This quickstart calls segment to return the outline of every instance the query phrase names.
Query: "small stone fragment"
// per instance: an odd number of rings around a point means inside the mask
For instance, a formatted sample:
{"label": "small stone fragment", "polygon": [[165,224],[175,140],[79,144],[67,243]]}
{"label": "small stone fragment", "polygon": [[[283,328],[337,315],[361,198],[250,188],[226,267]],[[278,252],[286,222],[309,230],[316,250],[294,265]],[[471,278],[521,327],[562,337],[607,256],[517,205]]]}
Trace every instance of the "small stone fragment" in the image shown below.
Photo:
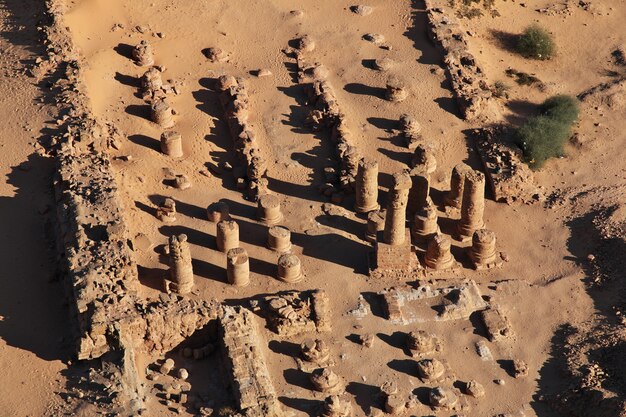
{"label": "small stone fragment", "polygon": [[483,397],[485,395],[485,391],[484,387],[480,383],[475,380],[471,380],[466,383],[465,390],[466,394],[471,396],[477,398]]}
{"label": "small stone fragment", "polygon": [[373,8],[371,6],[363,5],[355,5],[350,7],[350,10],[354,13],[361,16],[365,16],[369,15],[373,12]]}

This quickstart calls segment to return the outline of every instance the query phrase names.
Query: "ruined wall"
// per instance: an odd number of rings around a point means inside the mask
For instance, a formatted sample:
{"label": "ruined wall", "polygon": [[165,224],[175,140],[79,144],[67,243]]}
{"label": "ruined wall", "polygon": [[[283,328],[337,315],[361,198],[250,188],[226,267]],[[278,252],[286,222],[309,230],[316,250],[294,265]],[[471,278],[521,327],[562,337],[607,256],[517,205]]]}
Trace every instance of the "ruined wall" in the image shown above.
{"label": "ruined wall", "polygon": [[240,307],[225,306],[220,316],[220,328],[223,354],[233,393],[241,411],[247,417],[269,417],[283,415],[261,350],[262,342],[256,326],[254,316],[250,311]]}
{"label": "ruined wall", "polygon": [[497,117],[499,112],[494,98],[483,71],[473,55],[469,51],[466,36],[466,32],[452,15],[445,2],[441,0],[425,0],[428,19],[433,40],[442,51],[444,57],[444,61],[456,100],[463,116],[468,121],[477,121]]}

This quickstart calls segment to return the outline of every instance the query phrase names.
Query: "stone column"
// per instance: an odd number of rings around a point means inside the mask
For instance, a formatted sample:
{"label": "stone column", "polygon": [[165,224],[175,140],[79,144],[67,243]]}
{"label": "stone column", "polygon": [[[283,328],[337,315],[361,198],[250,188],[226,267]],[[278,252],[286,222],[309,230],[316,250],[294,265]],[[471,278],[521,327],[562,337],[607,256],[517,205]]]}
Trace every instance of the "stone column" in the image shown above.
{"label": "stone column", "polygon": [[159,90],[163,87],[163,83],[161,73],[161,71],[155,67],[151,67],[151,68],[147,70],[141,78],[141,92],[147,95],[150,95]]}
{"label": "stone column", "polygon": [[165,100],[157,100],[152,103],[151,108],[151,120],[158,125],[163,128],[169,128],[174,125],[172,109],[169,105]]}
{"label": "stone column", "polygon": [[466,174],[464,182],[463,196],[461,208],[461,217],[458,224],[458,234],[459,240],[466,240],[470,238],[475,231],[483,227],[484,223],[483,219],[484,207],[485,177],[483,173],[478,171],[471,171]]}
{"label": "stone column", "polygon": [[405,228],[406,220],[406,211],[408,200],[408,195],[412,184],[410,175],[404,171],[393,175],[393,183],[392,187],[389,191],[384,231],[384,242],[392,246],[402,245],[406,238],[406,232]]}
{"label": "stone column", "polygon": [[459,163],[453,168],[451,177],[450,186],[450,190],[447,194],[445,198],[445,205],[453,208],[460,209],[462,204],[463,191],[464,187],[464,183],[466,174],[472,170],[467,164],[463,163]]}
{"label": "stone column", "polygon": [[367,230],[365,238],[368,242],[373,243],[377,241],[378,232],[384,230],[385,220],[385,216],[383,211],[377,210],[368,213]]}
{"label": "stone column", "polygon": [[182,142],[182,138],[181,134],[175,131],[167,131],[162,133],[160,140],[161,149],[162,153],[171,157],[175,158],[179,158],[183,156]]}
{"label": "stone column", "polygon": [[249,285],[249,258],[245,249],[236,247],[227,251],[227,274],[228,282],[232,285],[241,287]]}
{"label": "stone column", "polygon": [[429,241],[425,258],[425,263],[427,267],[437,270],[441,270],[450,269],[454,267],[456,263],[451,253],[451,240],[449,236],[440,234],[437,234]]}
{"label": "stone column", "polygon": [[229,207],[226,202],[219,201],[211,204],[207,207],[207,217],[210,222],[217,223],[223,220],[230,220],[229,211]]}
{"label": "stone column", "polygon": [[428,203],[420,210],[414,216],[412,228],[412,237],[415,242],[419,243],[427,241],[436,234],[439,233],[439,229],[437,221],[438,217],[436,208],[430,199],[428,199]]}
{"label": "stone column", "polygon": [[281,212],[280,201],[278,197],[272,194],[266,194],[258,198],[258,206],[257,211],[258,219],[262,222],[270,225],[279,223],[282,220],[283,216]]}
{"label": "stone column", "polygon": [[426,173],[430,175],[436,171],[437,166],[437,162],[434,149],[434,145],[431,143],[422,143],[415,147],[413,156],[411,162],[411,167],[423,167]]}
{"label": "stone column", "polygon": [[378,163],[374,160],[364,158],[359,161],[356,179],[356,198],[355,211],[358,213],[367,213],[379,209],[378,198]]}
{"label": "stone column", "polygon": [[154,64],[154,57],[151,45],[147,41],[143,40],[139,44],[134,47],[132,51],[132,56],[136,64],[140,66],[150,66]]}
{"label": "stone column", "polygon": [[284,254],[279,257],[278,264],[278,279],[285,282],[290,283],[295,283],[301,281],[303,278],[300,259],[296,255],[292,254]]}
{"label": "stone column", "polygon": [[217,225],[216,241],[218,250],[225,253],[232,249],[239,247],[239,228],[236,222],[232,220],[221,220]]}
{"label": "stone column", "polygon": [[267,242],[268,248],[279,253],[283,253],[288,252],[291,248],[291,244],[290,239],[291,235],[290,230],[285,227],[281,226],[273,226],[268,229],[268,240]]}
{"label": "stone column", "polygon": [[180,294],[186,294],[191,292],[194,282],[194,278],[192,266],[192,260],[186,234],[181,234],[177,236],[176,235],[169,237],[169,245],[170,281],[174,284],[171,288],[176,292]]}
{"label": "stone column", "polygon": [[472,239],[472,245],[469,251],[470,258],[476,269],[484,269],[497,265],[496,242],[496,236],[494,232],[486,229],[481,229],[474,232]]}
{"label": "stone column", "polygon": [[408,211],[411,216],[416,212],[422,210],[428,203],[430,188],[430,175],[423,166],[418,166],[411,169],[410,174],[412,183],[409,194]]}
{"label": "stone column", "polygon": [[405,100],[408,96],[408,92],[405,84],[402,80],[395,76],[393,76],[388,79],[386,86],[386,100],[393,102],[401,102]]}

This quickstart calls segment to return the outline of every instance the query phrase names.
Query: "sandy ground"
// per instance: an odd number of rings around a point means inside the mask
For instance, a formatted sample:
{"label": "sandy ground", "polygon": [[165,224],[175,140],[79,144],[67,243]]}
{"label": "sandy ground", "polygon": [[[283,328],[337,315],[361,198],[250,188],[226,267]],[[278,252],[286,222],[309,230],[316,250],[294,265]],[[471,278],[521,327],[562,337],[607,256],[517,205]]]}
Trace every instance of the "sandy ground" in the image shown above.
{"label": "sandy ground", "polygon": [[[487,388],[486,399],[467,399],[473,416],[503,413],[531,416],[556,415],[532,396],[547,387],[556,391],[563,384],[558,375],[540,371],[549,357],[553,333],[560,324],[582,322],[594,314],[594,305],[583,284],[584,273],[572,251],[572,237],[564,222],[571,214],[567,206],[548,210],[541,204],[508,206],[487,200],[486,225],[497,234],[499,248],[512,259],[497,271],[476,272],[466,267],[458,273],[436,276],[447,279],[474,278],[484,294],[507,309],[516,336],[491,348],[496,360],[524,359],[531,368],[528,378],[510,378],[501,362],[484,362],[475,354],[475,342],[486,339],[470,321],[444,322],[430,321],[397,327],[373,313],[359,321],[345,312],[355,307],[359,293],[376,292],[399,282],[371,279],[366,275],[369,244],[362,239],[366,222],[354,215],[350,197],[332,215],[324,214],[317,186],[323,183],[323,168],[332,164],[328,137],[312,134],[304,128],[303,90],[295,84],[293,61],[282,52],[290,40],[308,33],[318,44],[311,57],[324,64],[362,152],[378,160],[382,190],[389,188],[391,175],[404,167],[411,155],[392,130],[401,113],[412,113],[422,124],[424,136],[437,143],[438,168],[434,175],[433,198],[437,203],[448,186],[451,168],[463,160],[478,168],[478,158],[469,148],[463,131],[472,127],[460,118],[440,65],[441,56],[427,39],[422,2],[370,0],[375,12],[368,16],[356,16],[345,1],[171,1],[69,0],[66,21],[87,62],[85,82],[95,116],[114,122],[128,138],[112,156],[131,234],[146,233],[153,246],[137,254],[144,296],[158,294],[168,263],[157,251],[171,233],[186,233],[192,245],[196,283],[195,297],[228,300],[288,289],[324,288],[332,295],[333,333],[320,336],[330,344],[337,364],[334,370],[348,381],[357,405],[355,415],[367,415],[372,404],[371,393],[385,381],[395,380],[402,389],[423,396],[423,386],[401,346],[403,333],[420,328],[436,334],[445,342],[441,357],[459,382],[475,378]],[[41,93],[32,81],[18,74],[18,60],[33,59],[32,10],[17,5],[5,12],[2,42],[3,115],[1,169],[7,180],[1,189],[5,264],[0,312],[0,363],[7,373],[0,380],[0,412],[9,415],[40,415],[62,379],[63,338],[67,322],[59,285],[49,282],[55,271],[44,230],[46,206],[52,204],[50,190],[51,163],[33,154],[33,142],[50,118],[50,110],[33,102]],[[574,6],[572,14],[535,12],[553,1],[496,2],[501,16],[462,21],[471,33],[470,46],[491,81],[504,80],[512,87],[504,119],[517,123],[532,112],[532,105],[555,93],[577,94],[608,79],[601,71],[610,65],[610,51],[626,42],[626,10],[619,0],[609,0],[590,12]],[[291,228],[295,253],[300,254],[307,279],[291,287],[273,278],[277,256],[265,248],[265,227],[255,221],[255,204],[243,199],[228,172],[219,177],[201,175],[208,163],[232,162],[231,143],[211,80],[224,73],[248,78],[255,130],[270,161],[269,188],[281,198],[286,227]],[[577,131],[584,147],[568,148],[568,158],[551,161],[535,176],[548,195],[553,191],[624,185],[625,171],[621,150],[626,140],[618,112],[584,105]],[[142,70],[130,60],[130,47],[145,39],[155,47],[156,64],[165,67],[164,78],[184,81],[182,94],[169,98],[176,111],[176,129],[183,135],[185,158],[174,161],[159,152],[160,128],[148,120],[149,107],[137,95]],[[281,402],[298,416],[312,413],[322,397],[312,392],[290,355],[304,337],[279,340],[270,332],[266,355]],[[205,220],[206,205],[223,198],[241,228],[241,239],[251,258],[251,286],[237,290],[226,283],[224,255],[215,249],[215,226]],[[522,59],[501,46],[498,32],[517,33],[534,20],[553,30],[560,51],[552,62],[535,62]],[[399,105],[383,100],[386,75],[369,68],[371,60],[384,57],[397,61],[392,71],[410,81],[410,97]],[[547,91],[516,85],[503,74],[508,67],[536,74],[546,85]],[[153,214],[164,196],[176,199],[179,215],[176,223],[165,226]],[[231,54],[228,63],[210,63],[200,51],[216,45]],[[188,175],[194,186],[182,192],[168,185],[168,172]],[[382,33],[393,48],[389,52],[361,39],[365,33]],[[377,334],[374,348],[366,349],[351,341],[350,334]],[[212,393],[197,375],[196,395],[210,398]],[[149,415],[165,415],[167,409],[155,400]],[[255,78],[249,72],[261,68],[270,69],[271,77]],[[453,221],[440,211],[442,231],[449,231]],[[191,365],[191,374],[206,372],[206,364]],[[36,397],[27,405],[18,400],[23,392]],[[466,244],[455,242],[456,256]],[[505,379],[506,385],[495,385],[495,379]],[[28,160],[28,170],[16,168]],[[24,20],[9,22],[11,14]]]}
{"label": "sandy ground", "polygon": [[59,398],[56,394],[64,388],[64,360],[68,359],[67,345],[69,341],[68,314],[64,304],[63,290],[56,278],[56,262],[51,246],[54,236],[49,217],[53,209],[51,180],[54,164],[51,159],[44,158],[35,151],[38,138],[50,125],[54,109],[42,103],[42,92],[30,77],[24,75],[26,66],[31,65],[40,52],[36,23],[42,16],[43,8],[34,2],[6,1],[0,7],[1,33],[0,37],[1,61],[0,83],[2,94],[0,101],[0,112],[3,122],[0,128],[0,169],[3,180],[0,184],[0,234],[3,238],[0,301],[0,398],[0,416],[48,416]]}

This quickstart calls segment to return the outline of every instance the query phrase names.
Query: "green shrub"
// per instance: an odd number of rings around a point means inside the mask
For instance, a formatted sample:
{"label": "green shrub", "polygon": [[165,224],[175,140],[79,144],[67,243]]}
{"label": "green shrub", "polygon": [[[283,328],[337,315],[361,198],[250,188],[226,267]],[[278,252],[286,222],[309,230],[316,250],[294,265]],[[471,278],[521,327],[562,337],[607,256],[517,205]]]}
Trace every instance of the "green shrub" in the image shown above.
{"label": "green shrub", "polygon": [[531,118],[517,130],[515,135],[517,143],[521,147],[530,166],[536,169],[540,168],[547,159],[564,155],[564,146],[571,133],[572,124],[578,117],[578,105],[575,98],[568,96],[561,95],[549,98],[540,105],[540,115]]}
{"label": "green shrub", "polygon": [[540,107],[541,114],[560,121],[566,124],[571,124],[579,117],[579,107],[577,99],[573,97],[565,95],[557,95],[545,100]]}
{"label": "green shrub", "polygon": [[518,52],[525,57],[528,58],[544,60],[549,59],[554,56],[556,46],[551,35],[544,29],[537,25],[531,25],[525,29],[523,33],[518,37],[516,47]]}

